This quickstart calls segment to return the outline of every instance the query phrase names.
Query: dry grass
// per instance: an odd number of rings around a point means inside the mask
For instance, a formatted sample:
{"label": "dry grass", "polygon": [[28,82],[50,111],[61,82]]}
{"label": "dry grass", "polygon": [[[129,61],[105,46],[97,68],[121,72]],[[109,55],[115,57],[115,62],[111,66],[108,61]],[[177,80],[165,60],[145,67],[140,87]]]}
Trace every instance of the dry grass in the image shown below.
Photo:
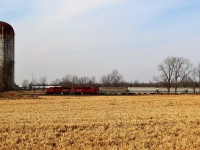
{"label": "dry grass", "polygon": [[21,99],[30,99],[30,98],[34,99],[38,99],[39,97],[33,94],[28,94],[30,95],[26,94],[13,91],[8,91],[10,92],[1,92],[0,95],[0,100],[5,100],[5,99],[9,100],[14,99],[12,100]]}
{"label": "dry grass", "polygon": [[200,149],[200,96],[190,95],[165,96],[154,95],[152,96],[105,96],[78,97],[68,96],[64,97],[60,96],[46,96],[39,99],[34,99],[0,100],[0,118],[1,122],[0,127],[0,149],[86,149],[157,149],[161,150],[180,149]]}

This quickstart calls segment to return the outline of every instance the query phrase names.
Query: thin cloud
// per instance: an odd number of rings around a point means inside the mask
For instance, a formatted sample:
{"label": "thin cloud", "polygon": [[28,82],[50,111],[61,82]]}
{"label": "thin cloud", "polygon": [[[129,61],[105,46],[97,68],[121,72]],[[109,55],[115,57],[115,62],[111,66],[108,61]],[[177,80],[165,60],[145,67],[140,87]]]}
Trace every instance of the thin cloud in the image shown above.
{"label": "thin cloud", "polygon": [[98,1],[90,0],[83,0],[85,1],[79,0],[75,0],[71,1],[67,1],[64,3],[62,5],[59,12],[57,13],[57,17],[55,18],[61,19],[65,19],[78,14],[90,11],[90,10],[94,10],[95,9],[106,5],[115,4],[119,2],[124,2],[121,0],[102,0]]}

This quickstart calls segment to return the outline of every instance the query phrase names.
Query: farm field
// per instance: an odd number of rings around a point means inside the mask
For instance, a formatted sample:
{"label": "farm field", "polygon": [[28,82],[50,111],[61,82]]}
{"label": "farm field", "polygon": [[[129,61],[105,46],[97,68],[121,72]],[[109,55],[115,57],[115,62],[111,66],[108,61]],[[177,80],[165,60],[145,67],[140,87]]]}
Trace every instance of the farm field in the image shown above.
{"label": "farm field", "polygon": [[173,149],[200,149],[200,95],[145,95],[143,96],[44,96],[36,98],[0,99],[0,149],[75,149],[139,149],[137,150],[146,149],[170,150]]}

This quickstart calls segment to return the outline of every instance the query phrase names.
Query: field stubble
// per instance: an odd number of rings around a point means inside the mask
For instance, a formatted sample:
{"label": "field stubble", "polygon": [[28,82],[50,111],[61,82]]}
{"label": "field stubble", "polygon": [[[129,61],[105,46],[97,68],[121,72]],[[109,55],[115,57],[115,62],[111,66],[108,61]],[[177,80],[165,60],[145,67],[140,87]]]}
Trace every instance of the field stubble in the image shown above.
{"label": "field stubble", "polygon": [[0,149],[169,149],[200,149],[200,96],[196,95],[178,95],[174,96],[160,95],[149,95],[147,96],[45,96],[38,99],[18,99],[14,100],[4,99],[0,99],[0,118],[1,122],[0,127]]}

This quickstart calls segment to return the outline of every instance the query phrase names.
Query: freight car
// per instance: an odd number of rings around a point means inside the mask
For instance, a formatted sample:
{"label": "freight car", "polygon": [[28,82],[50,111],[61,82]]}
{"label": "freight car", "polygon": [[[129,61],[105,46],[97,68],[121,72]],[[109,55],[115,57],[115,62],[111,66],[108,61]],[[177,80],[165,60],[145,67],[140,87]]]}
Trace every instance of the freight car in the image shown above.
{"label": "freight car", "polygon": [[[126,95],[141,94],[168,94],[168,92],[167,88],[163,87],[158,87],[160,88],[154,87],[100,87],[99,90],[99,94],[104,94],[108,95],[109,94],[113,95],[118,94]],[[177,88],[177,89],[176,93],[175,92],[175,88],[170,88],[170,94],[189,94],[195,93],[194,92],[192,88]],[[196,93],[199,93],[199,91],[200,90],[196,89]]]}
{"label": "freight car", "polygon": [[[47,94],[50,95],[55,94],[72,95],[76,94],[75,95],[89,94],[94,95],[98,94],[103,95],[125,95],[142,94],[168,94],[168,92],[167,88],[162,87],[158,88],[154,87],[99,87],[99,89],[98,89],[94,87],[50,87],[45,90],[46,95]],[[170,94],[186,94],[190,94],[194,93],[193,89],[191,88],[178,88],[176,92],[176,93],[175,92],[175,88],[171,88],[170,90]],[[199,90],[196,90],[196,93],[199,93]]]}
{"label": "freight car", "polygon": [[[168,89],[164,87],[158,87],[160,88],[154,87],[128,87],[129,94],[168,94]],[[177,88],[176,92],[175,93],[175,88],[170,88],[170,94],[190,94],[194,93],[193,89],[191,88],[184,88],[180,87],[182,88]]]}
{"label": "freight car", "polygon": [[125,87],[100,87],[99,90],[99,94],[104,95],[104,94],[108,95],[112,95],[123,94],[127,93],[127,89],[129,88]]}
{"label": "freight car", "polygon": [[98,90],[94,87],[50,87],[46,89],[45,92],[45,93],[49,95],[58,94],[68,95],[71,94],[73,95],[74,93],[75,95],[82,94],[92,94],[94,95],[98,93]]}

